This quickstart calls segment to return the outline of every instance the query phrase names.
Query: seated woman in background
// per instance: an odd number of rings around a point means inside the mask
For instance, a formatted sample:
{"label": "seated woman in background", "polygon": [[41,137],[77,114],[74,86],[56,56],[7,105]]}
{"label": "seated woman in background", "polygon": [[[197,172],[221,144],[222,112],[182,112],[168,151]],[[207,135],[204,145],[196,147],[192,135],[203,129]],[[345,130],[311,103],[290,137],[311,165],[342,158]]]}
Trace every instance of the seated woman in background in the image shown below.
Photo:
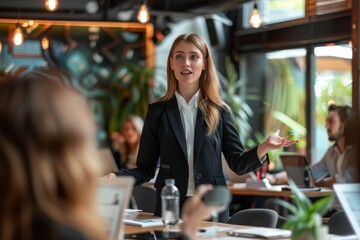
{"label": "seated woman in background", "polygon": [[137,155],[139,147],[141,132],[144,124],[142,118],[138,116],[132,115],[125,119],[123,123],[122,129],[121,133],[115,132],[111,134],[112,145],[112,149],[114,156],[119,168],[123,168],[130,169],[136,167],[136,163]]}
{"label": "seated woman in background", "polygon": [[[49,76],[28,74],[24,76],[0,82],[0,211],[0,240],[19,239],[54,239],[58,240],[65,239],[107,239],[104,224],[96,210],[96,184],[101,171],[100,161],[97,159],[98,153],[97,149],[96,128],[89,108],[81,94],[72,88]],[[203,185],[196,193],[196,198],[191,199],[183,215],[187,220],[181,228],[188,237],[192,238],[197,234],[194,227],[200,219],[211,216],[211,208],[204,206],[200,197],[212,187]]]}

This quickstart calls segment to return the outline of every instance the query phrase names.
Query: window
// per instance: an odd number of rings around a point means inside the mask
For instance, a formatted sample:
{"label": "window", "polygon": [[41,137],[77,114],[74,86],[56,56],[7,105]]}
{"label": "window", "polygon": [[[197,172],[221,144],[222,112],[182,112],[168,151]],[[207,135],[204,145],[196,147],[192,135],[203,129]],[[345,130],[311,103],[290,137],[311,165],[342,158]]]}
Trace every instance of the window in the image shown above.
{"label": "window", "polygon": [[285,0],[261,0],[257,1],[246,2],[243,6],[243,28],[250,28],[249,22],[249,18],[254,6],[256,2],[261,16],[265,25],[282,22],[286,21],[305,17],[305,0],[293,0],[289,1]]}
{"label": "window", "polygon": [[339,105],[352,105],[352,77],[351,72],[352,50],[351,46],[348,43],[343,45],[321,46],[314,48],[316,67],[316,75],[314,88],[315,96],[315,109],[316,113],[315,130],[315,155],[312,159],[316,162],[320,160],[329,146],[332,142],[326,141],[328,138],[325,126],[325,121],[328,111],[328,105],[333,103]]}
{"label": "window", "polygon": [[[265,55],[266,82],[265,103],[267,107],[265,109],[265,131],[267,136],[273,133],[276,129],[280,129],[282,136],[290,134],[294,134],[296,138],[300,140],[300,142],[289,149],[284,149],[287,151],[298,152],[305,155],[306,150],[305,101],[305,61],[306,51],[303,47],[298,49],[285,50],[270,52]],[[273,159],[276,168],[281,167],[279,160],[275,155]]]}

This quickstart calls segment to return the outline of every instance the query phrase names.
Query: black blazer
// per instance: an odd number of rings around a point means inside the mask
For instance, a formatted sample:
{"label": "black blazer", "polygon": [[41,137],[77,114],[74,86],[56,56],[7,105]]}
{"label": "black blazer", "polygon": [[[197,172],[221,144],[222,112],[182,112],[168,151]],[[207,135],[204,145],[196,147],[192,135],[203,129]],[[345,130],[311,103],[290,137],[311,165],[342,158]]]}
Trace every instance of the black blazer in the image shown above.
{"label": "black blazer", "polygon": [[[136,184],[141,184],[148,181],[154,177],[155,171],[160,159],[160,169],[154,185],[157,191],[157,203],[155,211],[156,216],[161,214],[161,200],[160,196],[161,190],[165,183],[165,179],[170,178],[175,179],[175,184],[179,190],[181,202],[185,199],[188,185],[188,177],[189,171],[187,157],[186,142],[185,135],[177,102],[175,96],[172,100],[153,103],[148,106],[148,111],[145,120],[141,138],[137,161],[137,168],[118,172],[117,175],[130,175],[134,176],[136,180]],[[236,173],[241,175],[257,169],[262,165],[257,155],[257,147],[247,151],[245,151],[235,127],[231,113],[226,109],[220,110],[221,116],[216,132],[208,137],[207,132],[207,127],[200,109],[198,109],[195,129],[194,144],[194,166],[193,170],[195,186],[207,183],[214,185],[226,185],[225,179],[222,167],[221,153],[223,153],[230,168]]]}

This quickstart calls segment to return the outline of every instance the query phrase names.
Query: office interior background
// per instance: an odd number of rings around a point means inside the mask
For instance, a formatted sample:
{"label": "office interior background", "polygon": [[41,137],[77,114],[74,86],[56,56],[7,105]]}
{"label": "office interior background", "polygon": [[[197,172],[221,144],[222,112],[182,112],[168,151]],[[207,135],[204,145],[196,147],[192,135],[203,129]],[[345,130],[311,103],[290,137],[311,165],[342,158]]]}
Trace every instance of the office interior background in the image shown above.
{"label": "office interior background", "polygon": [[[270,168],[275,171],[282,168],[277,156],[284,150],[305,154],[312,163],[320,160],[329,145],[324,124],[328,105],[332,103],[351,106],[359,113],[359,4],[358,0],[259,0],[255,1],[237,0],[56,0],[57,8],[49,11],[45,5],[48,0],[1,0],[0,5],[0,76],[15,75],[28,70],[45,66],[65,74],[73,85],[83,92],[88,99],[98,126],[99,145],[108,145],[109,133],[119,130],[123,120],[130,114],[145,115],[148,104],[163,94],[166,88],[166,60],[170,46],[177,36],[184,33],[198,33],[207,41],[212,50],[219,77],[222,81],[224,97],[233,110],[235,121],[245,146],[251,147],[279,128],[283,136],[290,133],[300,140],[293,148],[271,152],[272,164]],[[148,8],[149,19],[139,23],[138,12],[142,4]],[[250,22],[255,7],[262,21],[259,26]],[[23,42],[14,43],[15,33],[20,29],[23,36]]]}

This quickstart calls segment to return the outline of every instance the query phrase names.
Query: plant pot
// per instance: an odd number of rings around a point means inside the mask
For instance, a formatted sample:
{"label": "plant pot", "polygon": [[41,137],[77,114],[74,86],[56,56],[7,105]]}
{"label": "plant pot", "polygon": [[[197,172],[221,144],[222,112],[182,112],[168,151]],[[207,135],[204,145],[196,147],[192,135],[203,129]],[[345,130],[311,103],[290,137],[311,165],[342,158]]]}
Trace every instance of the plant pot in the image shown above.
{"label": "plant pot", "polygon": [[[328,226],[327,225],[323,225],[318,228],[317,229],[316,234],[316,238],[313,237],[310,230],[304,230],[302,234],[295,240],[319,240],[327,239],[328,230]],[[295,238],[291,238],[294,240],[296,239]]]}

